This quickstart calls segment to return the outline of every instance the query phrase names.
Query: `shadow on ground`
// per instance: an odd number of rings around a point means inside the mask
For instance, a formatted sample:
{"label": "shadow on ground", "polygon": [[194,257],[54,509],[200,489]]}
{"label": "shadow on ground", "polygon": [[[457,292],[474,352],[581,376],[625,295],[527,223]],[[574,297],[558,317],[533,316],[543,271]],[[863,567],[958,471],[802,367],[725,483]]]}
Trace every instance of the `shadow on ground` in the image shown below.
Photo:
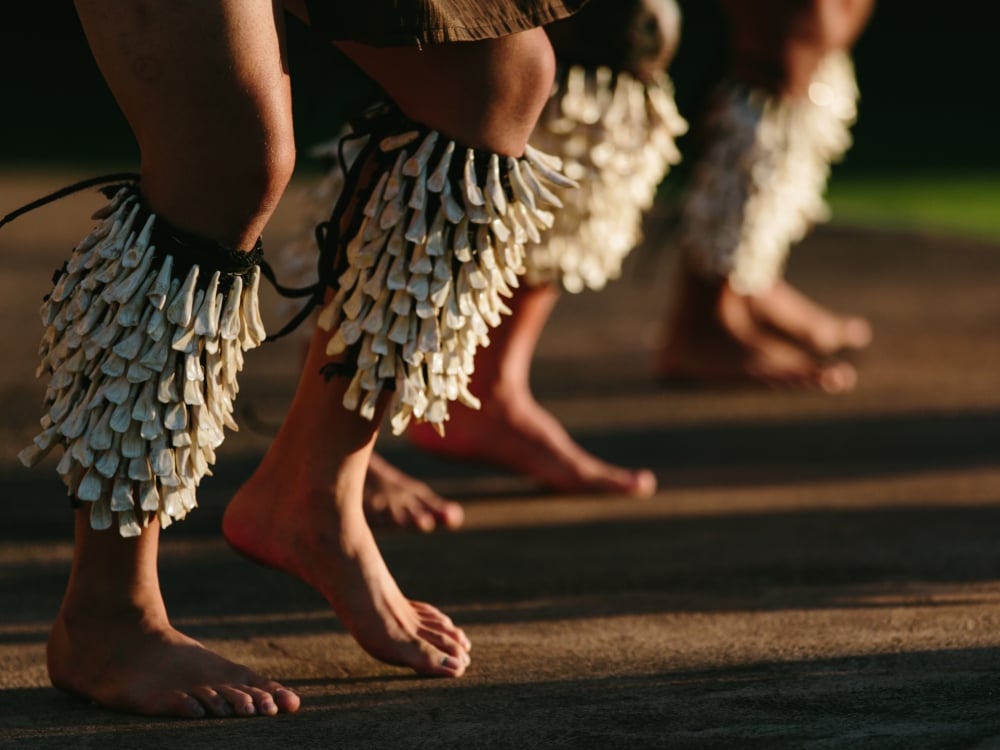
{"label": "shadow on ground", "polygon": [[1000,649],[958,649],[787,662],[770,662],[703,670],[670,670],[634,676],[579,677],[549,682],[519,683],[515,674],[503,685],[471,686],[403,680],[380,691],[360,691],[358,682],[294,684],[311,697],[307,708],[299,716],[248,722],[184,722],[126,717],[96,710],[45,688],[8,691],[0,700],[19,709],[19,717],[4,722],[9,736],[18,737],[16,747],[165,748],[241,747],[263,736],[286,747],[445,748],[471,747],[522,748],[771,748],[775,747],[942,748],[995,747],[988,742],[1000,726],[996,716],[996,673],[1000,666]]}

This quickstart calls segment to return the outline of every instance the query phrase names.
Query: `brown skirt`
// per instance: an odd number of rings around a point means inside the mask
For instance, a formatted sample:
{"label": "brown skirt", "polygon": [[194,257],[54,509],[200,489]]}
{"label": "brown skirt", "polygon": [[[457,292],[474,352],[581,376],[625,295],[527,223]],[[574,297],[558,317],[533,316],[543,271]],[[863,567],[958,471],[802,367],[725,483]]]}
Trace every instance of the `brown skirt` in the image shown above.
{"label": "brown skirt", "polygon": [[503,36],[537,27],[568,16],[586,4],[587,0],[353,0],[306,0],[312,29],[321,38],[328,41],[353,41],[378,47],[401,46],[419,46],[449,42],[473,41]]}

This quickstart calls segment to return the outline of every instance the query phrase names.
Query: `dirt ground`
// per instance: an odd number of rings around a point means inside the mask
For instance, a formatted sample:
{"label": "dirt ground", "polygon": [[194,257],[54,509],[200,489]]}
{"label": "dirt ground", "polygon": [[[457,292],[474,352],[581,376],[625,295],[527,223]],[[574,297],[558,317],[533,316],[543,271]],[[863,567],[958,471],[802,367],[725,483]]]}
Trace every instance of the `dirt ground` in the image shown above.
{"label": "dirt ground", "polygon": [[[33,378],[39,326],[36,311],[52,271],[90,226],[87,216],[100,202],[91,193],[40,210],[0,231],[0,325],[6,336],[0,382],[0,748],[358,747],[363,748],[1000,748],[997,677],[1000,672],[1000,338],[1000,247],[946,238],[824,227],[794,253],[788,276],[827,305],[868,314],[877,329],[872,349],[856,359],[863,375],[857,392],[843,397],[747,388],[662,388],[649,375],[650,348],[670,298],[670,251],[645,249],[606,293],[566,297],[543,339],[533,380],[539,397],[589,449],[610,460],[654,469],[662,487],[652,500],[548,496],[526,481],[486,467],[456,465],[426,457],[395,438],[380,446],[389,459],[467,505],[467,525],[461,532],[429,535],[383,533],[379,543],[406,593],[439,605],[465,627],[475,645],[468,676],[454,681],[420,679],[366,657],[309,588],[238,558],[220,539],[223,504],[260,458],[294,388],[296,343],[288,340],[249,354],[239,407],[242,430],[230,438],[191,518],[165,534],[161,573],[169,608],[181,628],[228,656],[271,674],[302,693],[302,712],[274,719],[189,721],[125,717],[84,704],[49,687],[43,663],[47,627],[56,612],[71,556],[70,513],[52,466],[30,472],[19,467],[14,454],[32,437],[43,389]],[[79,175],[0,175],[1,214]],[[275,249],[296,232],[297,211],[289,199],[266,240]]]}

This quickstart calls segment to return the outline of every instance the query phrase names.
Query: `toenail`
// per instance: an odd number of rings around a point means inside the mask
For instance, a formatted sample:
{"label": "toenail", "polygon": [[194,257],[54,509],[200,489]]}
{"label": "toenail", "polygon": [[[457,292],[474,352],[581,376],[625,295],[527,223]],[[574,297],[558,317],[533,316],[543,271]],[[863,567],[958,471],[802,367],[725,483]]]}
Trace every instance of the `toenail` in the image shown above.
{"label": "toenail", "polygon": [[456,670],[462,667],[458,660],[451,656],[443,656],[441,660],[441,666],[447,668]]}

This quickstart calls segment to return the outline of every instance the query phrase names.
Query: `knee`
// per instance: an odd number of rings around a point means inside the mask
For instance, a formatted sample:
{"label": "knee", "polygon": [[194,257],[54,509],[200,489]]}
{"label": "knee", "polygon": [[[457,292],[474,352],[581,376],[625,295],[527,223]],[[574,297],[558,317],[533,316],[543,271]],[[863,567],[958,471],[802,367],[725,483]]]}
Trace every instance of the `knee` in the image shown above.
{"label": "knee", "polygon": [[636,21],[636,29],[632,36],[646,41],[646,54],[637,56],[636,73],[645,80],[649,79],[653,73],[667,69],[675,56],[681,40],[681,12],[675,0],[644,0],[642,10]]}
{"label": "knee", "polygon": [[681,14],[675,0],[606,0],[602,2],[593,2],[570,18],[553,23],[546,27],[557,57],[564,64],[580,64],[588,67],[607,66],[617,71],[625,71],[647,82],[656,74],[668,68],[679,45],[681,29]]}
{"label": "knee", "polygon": [[822,53],[850,47],[864,28],[874,7],[874,0],[766,0],[753,4],[740,0],[722,0],[733,38],[737,46],[769,46],[775,50],[791,45],[810,46]]}
{"label": "knee", "polygon": [[467,145],[512,155],[520,155],[551,92],[555,73],[555,57],[545,31],[538,28],[504,37],[476,42],[433,45],[420,50],[413,48],[378,49],[354,43],[340,43],[341,49],[375,80],[406,115]]}
{"label": "knee", "polygon": [[491,60],[484,88],[492,94],[477,102],[478,106],[469,112],[481,146],[497,152],[517,155],[521,154],[552,92],[556,69],[556,60],[551,44],[543,31],[537,28],[537,32],[519,35],[514,44],[503,44]]}
{"label": "knee", "polygon": [[825,52],[850,49],[866,25],[874,7],[874,0],[813,0],[811,11],[813,30],[818,43]]}
{"label": "knee", "polygon": [[256,143],[253,149],[246,153],[245,170],[237,170],[237,176],[248,178],[249,195],[255,196],[259,207],[269,213],[273,211],[291,179],[296,163],[296,150],[290,117],[288,123],[279,131],[272,130]]}
{"label": "knee", "polygon": [[850,49],[867,22],[875,0],[770,0],[753,4],[738,0],[723,0],[731,30],[731,67],[738,78],[774,91],[798,96],[803,94],[823,57],[831,52]]}
{"label": "knee", "polygon": [[234,116],[205,123],[201,127],[170,131],[161,128],[152,136],[139,135],[142,164],[143,193],[157,212],[181,227],[237,247],[251,245],[275,209],[291,178],[295,165],[296,153],[290,115],[269,115],[266,108],[249,117]]}
{"label": "knee", "polygon": [[287,186],[295,166],[296,154],[291,114],[285,110],[270,112],[264,106],[251,117],[240,117],[206,127],[199,136],[200,143],[195,150],[199,155],[201,170],[190,164],[187,168],[190,174],[200,174],[201,179],[217,180],[226,184],[230,195],[241,197],[248,209],[273,207]]}

